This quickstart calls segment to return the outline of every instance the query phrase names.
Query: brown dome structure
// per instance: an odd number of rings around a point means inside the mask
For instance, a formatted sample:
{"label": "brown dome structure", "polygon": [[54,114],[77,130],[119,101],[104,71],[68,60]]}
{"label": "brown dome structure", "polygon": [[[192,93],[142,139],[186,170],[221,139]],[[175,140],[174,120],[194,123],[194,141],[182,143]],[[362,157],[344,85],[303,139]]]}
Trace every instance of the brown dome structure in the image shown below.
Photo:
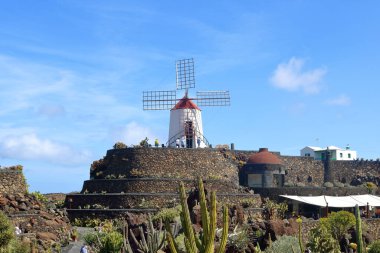
{"label": "brown dome structure", "polygon": [[247,162],[247,164],[273,164],[282,165],[282,163],[280,159],[275,155],[268,151],[268,148],[260,148],[258,153],[256,153],[250,156]]}
{"label": "brown dome structure", "polygon": [[268,148],[260,148],[258,153],[256,153],[250,156],[245,166],[240,170],[239,174],[239,178],[240,184],[246,186],[255,188],[270,187],[282,187],[284,184],[284,177],[285,171],[282,165],[280,158],[276,155],[268,151]]}

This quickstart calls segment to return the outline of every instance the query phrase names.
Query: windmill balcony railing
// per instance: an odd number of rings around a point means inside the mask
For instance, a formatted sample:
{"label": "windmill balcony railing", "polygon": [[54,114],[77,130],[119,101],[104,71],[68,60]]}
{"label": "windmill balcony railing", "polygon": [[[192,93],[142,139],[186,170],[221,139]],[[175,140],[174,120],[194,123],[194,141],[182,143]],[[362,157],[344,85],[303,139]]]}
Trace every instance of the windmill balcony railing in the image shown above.
{"label": "windmill balcony railing", "polygon": [[[177,134],[170,138],[166,144],[167,147],[174,146],[175,146],[177,138],[181,140],[182,137],[186,135],[184,130],[181,131],[177,133]],[[210,147],[210,145],[208,141],[205,136],[203,136],[200,132],[196,131],[195,130],[192,136],[196,137],[195,136],[200,138],[202,143],[203,142],[206,146],[206,147]],[[193,141],[196,143],[196,140]],[[197,146],[195,145],[194,145],[195,147]]]}

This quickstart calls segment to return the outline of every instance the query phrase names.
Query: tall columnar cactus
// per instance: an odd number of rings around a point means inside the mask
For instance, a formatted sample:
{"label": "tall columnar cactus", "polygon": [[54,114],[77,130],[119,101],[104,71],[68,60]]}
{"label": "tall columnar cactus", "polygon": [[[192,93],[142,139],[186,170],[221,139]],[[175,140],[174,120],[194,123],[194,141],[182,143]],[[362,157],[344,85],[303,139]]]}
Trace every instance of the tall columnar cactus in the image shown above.
{"label": "tall columnar cactus", "polygon": [[356,233],[357,249],[357,253],[364,253],[363,248],[362,231],[361,219],[360,214],[359,207],[357,204],[355,207],[356,226]]}
{"label": "tall columnar cactus", "polygon": [[304,252],[304,248],[302,238],[302,220],[299,216],[299,219],[298,217],[296,221],[299,225],[298,238],[300,250],[302,252]]}
{"label": "tall columnar cactus", "polygon": [[[181,221],[185,237],[184,241],[187,253],[214,253],[214,243],[216,231],[217,212],[216,203],[216,196],[215,192],[211,192],[210,207],[208,211],[206,198],[204,190],[203,182],[200,178],[198,184],[199,190],[199,198],[201,211],[202,229],[201,235],[196,235],[191,222],[189,209],[187,203],[187,197],[183,182],[180,183],[180,199],[182,207],[181,217]],[[227,242],[228,234],[228,210],[225,205],[223,208],[223,230],[218,253],[224,253]],[[168,234],[167,240],[172,253],[178,253],[178,248],[175,242],[169,226],[166,226]]]}

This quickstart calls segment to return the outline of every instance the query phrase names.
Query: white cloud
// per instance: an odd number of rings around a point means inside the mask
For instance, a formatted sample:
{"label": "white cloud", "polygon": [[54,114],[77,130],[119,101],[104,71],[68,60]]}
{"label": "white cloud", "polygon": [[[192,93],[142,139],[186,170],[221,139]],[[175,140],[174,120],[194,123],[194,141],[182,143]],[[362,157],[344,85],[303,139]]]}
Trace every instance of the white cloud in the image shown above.
{"label": "white cloud", "polygon": [[336,106],[347,106],[351,104],[351,100],[347,95],[343,94],[341,94],[341,95],[337,97],[326,101],[326,104]]}
{"label": "white cloud", "polygon": [[121,141],[128,145],[132,144],[136,145],[137,144],[146,137],[148,137],[150,143],[154,143],[155,136],[149,128],[147,127],[142,126],[137,123],[133,121],[134,122],[131,122],[125,126],[112,129],[110,134],[115,142],[117,141]]}
{"label": "white cloud", "polygon": [[270,79],[271,83],[276,87],[290,91],[296,91],[301,90],[307,93],[318,93],[320,89],[320,83],[327,71],[323,68],[318,68],[311,70],[303,70],[304,63],[305,63],[303,59],[293,57],[286,63],[279,64]]}
{"label": "white cloud", "polygon": [[70,165],[76,165],[82,163],[89,163],[90,153],[87,151],[77,151],[66,145],[54,142],[48,139],[44,139],[40,138],[34,133],[29,134],[15,135],[11,135],[3,137],[0,141],[0,156],[4,158],[18,159],[33,160],[41,160],[59,164]]}

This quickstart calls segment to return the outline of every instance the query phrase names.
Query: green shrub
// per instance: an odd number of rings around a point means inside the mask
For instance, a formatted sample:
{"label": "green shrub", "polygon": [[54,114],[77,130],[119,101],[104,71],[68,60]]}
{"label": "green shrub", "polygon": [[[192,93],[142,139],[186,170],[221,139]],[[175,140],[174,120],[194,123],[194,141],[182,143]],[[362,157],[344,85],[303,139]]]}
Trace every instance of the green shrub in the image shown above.
{"label": "green shrub", "polygon": [[10,222],[8,218],[4,213],[0,211],[0,249],[6,248],[14,238],[14,229]]}
{"label": "green shrub", "polygon": [[86,243],[91,246],[97,245],[98,241],[98,238],[96,234],[94,233],[89,233],[85,234],[83,238]]}
{"label": "green shrub", "polygon": [[31,195],[34,196],[35,199],[41,202],[45,202],[44,203],[48,202],[48,199],[44,196],[46,195],[44,195],[38,191],[34,191],[36,192],[32,192]]}
{"label": "green shrub", "polygon": [[367,189],[369,194],[373,194],[376,190],[377,189],[377,185],[375,183],[371,182],[367,182],[366,184],[365,182],[365,186]]}
{"label": "green shrub", "polygon": [[99,253],[119,253],[123,246],[123,235],[117,232],[108,232],[101,240],[101,245],[99,251]]}
{"label": "green shrub", "polygon": [[146,137],[146,138],[140,141],[139,145],[142,147],[148,147],[149,145],[148,141],[150,140]]}
{"label": "green shrub", "polygon": [[114,149],[122,149],[127,148],[127,145],[122,142],[116,142],[113,146]]}
{"label": "green shrub", "polygon": [[176,218],[179,217],[182,210],[182,209],[181,205],[179,205],[173,208],[163,208],[156,214],[152,217],[153,222],[154,221],[158,221],[161,220],[164,222],[171,222],[175,221]]}
{"label": "green shrub", "polygon": [[327,221],[328,225],[328,229],[329,229],[334,239],[338,240],[342,239],[349,229],[354,227],[356,223],[356,221],[355,216],[351,213],[347,211],[340,211],[338,212],[332,212],[328,217]]}
{"label": "green shrub", "polygon": [[288,210],[288,206],[287,203],[283,202],[282,203],[278,203],[269,199],[270,198],[266,198],[264,199],[263,210],[264,214],[266,215],[268,219],[277,219],[275,218],[283,219],[284,217],[285,212]]}
{"label": "green shrub", "polygon": [[[230,233],[228,234],[227,243],[227,247],[234,249],[233,250],[233,252],[244,252],[245,248],[247,248],[249,241],[248,232],[247,227],[240,227],[236,226],[232,233]],[[218,235],[218,230],[217,233]]]}
{"label": "green shrub", "polygon": [[369,248],[368,253],[380,253],[380,240],[377,240],[373,242],[369,247],[370,249]]}
{"label": "green shrub", "polygon": [[311,230],[309,236],[309,242],[307,245],[313,253],[327,253],[325,252],[334,253],[340,253],[340,248],[337,240],[334,239],[331,234],[326,227],[320,224],[319,226]]}
{"label": "green shrub", "polygon": [[10,253],[29,253],[30,251],[30,247],[29,243],[20,241],[19,239],[13,239],[8,246],[7,251],[5,252]]}
{"label": "green shrub", "polygon": [[338,181],[334,181],[334,186],[336,187],[343,188],[344,186],[344,184]]}
{"label": "green shrub", "polygon": [[279,239],[272,243],[265,251],[267,253],[280,253],[278,252],[285,253],[301,253],[300,250],[299,245],[298,238],[291,236],[280,236]]}

